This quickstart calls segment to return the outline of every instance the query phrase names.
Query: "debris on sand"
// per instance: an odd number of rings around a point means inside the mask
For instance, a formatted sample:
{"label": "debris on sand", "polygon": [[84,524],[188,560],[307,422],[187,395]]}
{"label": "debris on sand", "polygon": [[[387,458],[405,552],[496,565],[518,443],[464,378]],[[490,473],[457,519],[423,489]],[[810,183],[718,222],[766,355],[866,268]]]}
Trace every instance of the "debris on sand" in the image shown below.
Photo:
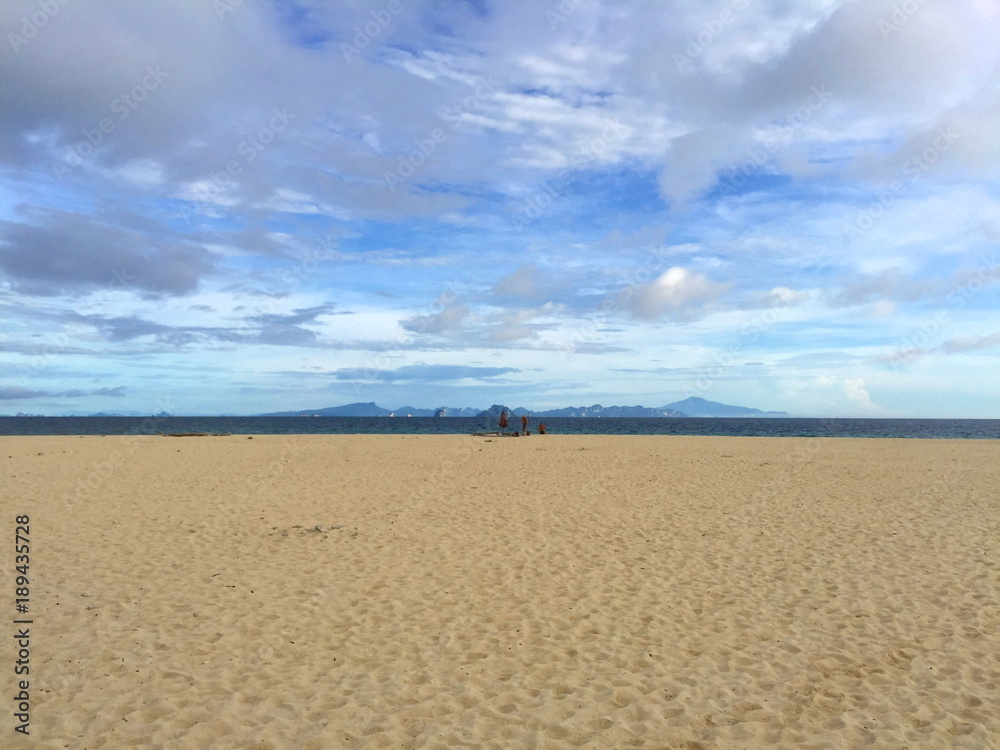
{"label": "debris on sand", "polygon": [[205,436],[231,436],[232,433],[217,433],[195,432],[173,433],[165,433],[159,432],[159,436],[176,437]]}

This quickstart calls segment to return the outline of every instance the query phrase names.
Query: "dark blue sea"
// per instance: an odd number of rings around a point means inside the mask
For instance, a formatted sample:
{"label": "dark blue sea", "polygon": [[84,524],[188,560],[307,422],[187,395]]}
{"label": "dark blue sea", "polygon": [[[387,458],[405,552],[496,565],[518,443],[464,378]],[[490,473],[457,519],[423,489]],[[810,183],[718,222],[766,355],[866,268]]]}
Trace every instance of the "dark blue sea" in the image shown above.
{"label": "dark blue sea", "polygon": [[[151,416],[147,417],[0,417],[0,435],[115,435],[193,432],[247,434],[467,434],[498,429],[492,420],[458,417],[417,417],[403,418],[373,417],[172,417]],[[545,418],[549,434],[606,435],[666,435],[807,437],[921,438],[1000,439],[1000,419],[839,419],[781,418]],[[530,429],[537,432],[537,420],[532,420]]]}

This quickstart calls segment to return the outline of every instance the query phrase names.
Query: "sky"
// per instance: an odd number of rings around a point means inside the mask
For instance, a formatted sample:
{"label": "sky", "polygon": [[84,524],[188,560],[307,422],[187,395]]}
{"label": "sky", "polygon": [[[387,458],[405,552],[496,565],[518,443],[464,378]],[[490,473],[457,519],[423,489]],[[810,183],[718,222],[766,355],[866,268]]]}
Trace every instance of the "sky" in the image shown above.
{"label": "sky", "polygon": [[507,405],[539,409],[595,404],[660,406],[692,396],[802,416],[1000,418],[1000,4],[992,0],[573,0],[173,1],[4,0],[0,19],[0,413],[247,414],[373,401],[386,408]]}

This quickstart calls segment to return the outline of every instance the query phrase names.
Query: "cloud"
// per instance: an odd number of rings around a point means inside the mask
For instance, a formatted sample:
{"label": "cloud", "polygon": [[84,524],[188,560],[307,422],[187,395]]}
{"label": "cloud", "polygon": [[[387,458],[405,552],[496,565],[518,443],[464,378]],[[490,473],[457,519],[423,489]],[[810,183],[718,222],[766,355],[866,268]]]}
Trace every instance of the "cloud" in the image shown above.
{"label": "cloud", "polygon": [[456,334],[462,330],[471,313],[468,307],[460,305],[452,305],[437,313],[413,316],[401,322],[401,326],[406,330],[414,333],[444,336]]}
{"label": "cloud", "polygon": [[718,173],[725,167],[739,163],[752,143],[750,133],[733,127],[711,127],[686,134],[672,140],[668,166],[661,172],[660,187],[664,197],[673,203],[681,203],[698,194],[706,192],[716,183]]}
{"label": "cloud", "polygon": [[150,295],[182,295],[196,290],[201,280],[213,271],[215,259],[205,248],[174,240],[152,237],[142,232],[102,224],[81,215],[51,210],[39,209],[31,212],[37,223],[0,222],[0,267],[18,292],[43,296],[77,294],[99,288],[126,288]]}
{"label": "cloud", "polygon": [[906,274],[900,268],[892,268],[875,275],[860,275],[857,281],[830,294],[830,304],[840,307],[848,307],[887,301],[891,302],[898,301],[912,302],[927,298],[941,291],[940,280],[916,280]]}
{"label": "cloud", "polygon": [[258,335],[258,340],[264,344],[280,346],[308,346],[314,344],[318,338],[316,332],[294,325],[274,325],[262,327]]}
{"label": "cloud", "polygon": [[924,347],[910,346],[906,346],[889,353],[876,357],[874,361],[881,364],[889,364],[897,367],[927,357],[932,351]]}
{"label": "cloud", "polygon": [[789,307],[804,303],[810,297],[807,293],[782,286],[773,288],[770,290],[748,294],[741,305],[742,309],[751,310]]}
{"label": "cloud", "polygon": [[330,303],[313,307],[295,309],[290,313],[281,314],[269,313],[251,316],[247,319],[252,325],[260,326],[258,340],[264,344],[284,346],[309,346],[318,341],[318,332],[302,327],[302,325],[315,322],[317,318],[323,315],[333,314],[335,304]]}
{"label": "cloud", "polygon": [[[200,325],[171,325],[147,319],[148,311],[143,314],[113,315],[94,313],[84,314],[74,311],[49,311],[39,315],[49,321],[78,328],[82,326],[95,329],[105,341],[114,344],[150,337],[151,341],[142,351],[169,351],[192,344],[211,344],[215,342],[230,344],[263,344],[283,346],[316,346],[319,342],[318,332],[302,327],[325,315],[337,314],[333,302],[306,308],[296,308],[287,313],[256,312],[231,325],[204,326]],[[50,337],[53,343],[46,345],[0,342],[0,350],[33,355],[49,353],[87,355],[96,354],[93,349],[66,346],[66,337]],[[186,309],[200,312],[211,307],[206,305],[189,305]]]}
{"label": "cloud", "polygon": [[0,400],[8,400],[29,399],[49,395],[48,392],[18,387],[8,386],[0,387]]}
{"label": "cloud", "polygon": [[[538,338],[540,333],[548,328],[556,327],[555,319],[560,319],[565,312],[564,306],[554,303],[548,302],[540,306],[531,308],[514,308],[484,317],[482,329],[490,342],[501,344]],[[548,323],[539,322],[540,317],[546,319]]]}
{"label": "cloud", "polygon": [[838,411],[843,408],[836,404],[838,397],[845,400],[849,411],[865,415],[873,415],[882,412],[881,408],[873,402],[863,379],[859,377],[846,377],[826,375],[820,375],[813,381],[816,388],[821,392],[827,392],[832,406],[829,412]]}
{"label": "cloud", "polygon": [[871,397],[866,388],[864,381],[860,378],[845,378],[842,383],[844,393],[848,399],[864,412],[870,412],[876,409],[876,405],[872,402]]}
{"label": "cloud", "polygon": [[941,345],[941,349],[946,353],[953,354],[988,349],[1000,345],[1000,331],[989,335],[977,337],[973,336],[967,337],[958,337],[947,340]]}
{"label": "cloud", "polygon": [[120,316],[122,317],[104,318],[94,317],[90,319],[101,328],[106,338],[112,341],[126,341],[149,335],[166,334],[175,331],[171,327],[159,324],[133,316]]}
{"label": "cloud", "polygon": [[417,381],[426,382],[434,382],[470,379],[475,380],[492,379],[510,373],[521,372],[517,369],[509,367],[486,367],[451,365],[434,365],[418,364],[403,366],[392,370],[357,368],[346,368],[335,371],[332,375],[339,380],[350,380],[379,381],[392,383]]}
{"label": "cloud", "polygon": [[797,354],[779,360],[775,363],[784,369],[811,370],[820,369],[824,370],[839,369],[853,365],[859,361],[860,357],[847,352],[837,351],[825,351],[821,349],[810,353]]}
{"label": "cloud", "polygon": [[504,296],[528,298],[533,298],[537,296],[538,270],[535,264],[528,264],[501,278],[494,287],[494,293],[500,296]]}
{"label": "cloud", "polygon": [[125,385],[116,387],[106,387],[88,391],[77,389],[62,391],[45,391],[16,387],[0,387],[0,401],[9,400],[18,400],[44,398],[60,398],[109,397],[119,398],[127,395]]}
{"label": "cloud", "polygon": [[637,318],[652,321],[667,318],[677,320],[690,320],[705,314],[713,308],[717,299],[729,289],[731,285],[715,283],[704,276],[680,267],[673,267],[651,282],[630,287],[619,297],[619,304]]}
{"label": "cloud", "polygon": [[107,387],[98,389],[92,392],[94,396],[125,397],[127,388],[124,386],[119,386],[117,387]]}

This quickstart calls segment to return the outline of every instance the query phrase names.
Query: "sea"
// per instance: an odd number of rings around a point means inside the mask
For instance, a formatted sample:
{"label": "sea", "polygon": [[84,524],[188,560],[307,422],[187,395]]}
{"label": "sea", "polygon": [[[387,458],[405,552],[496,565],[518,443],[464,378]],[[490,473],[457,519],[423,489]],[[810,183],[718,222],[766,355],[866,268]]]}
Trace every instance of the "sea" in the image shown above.
{"label": "sea", "polygon": [[[470,417],[284,417],[228,416],[70,417],[22,417],[0,417],[0,435],[123,435],[168,433],[297,434],[468,434],[498,429],[493,419]],[[543,420],[549,434],[578,435],[642,435],[889,438],[936,439],[1000,439],[1000,420],[991,419],[699,418],[547,418]],[[528,429],[536,434],[538,419],[532,419]]]}

